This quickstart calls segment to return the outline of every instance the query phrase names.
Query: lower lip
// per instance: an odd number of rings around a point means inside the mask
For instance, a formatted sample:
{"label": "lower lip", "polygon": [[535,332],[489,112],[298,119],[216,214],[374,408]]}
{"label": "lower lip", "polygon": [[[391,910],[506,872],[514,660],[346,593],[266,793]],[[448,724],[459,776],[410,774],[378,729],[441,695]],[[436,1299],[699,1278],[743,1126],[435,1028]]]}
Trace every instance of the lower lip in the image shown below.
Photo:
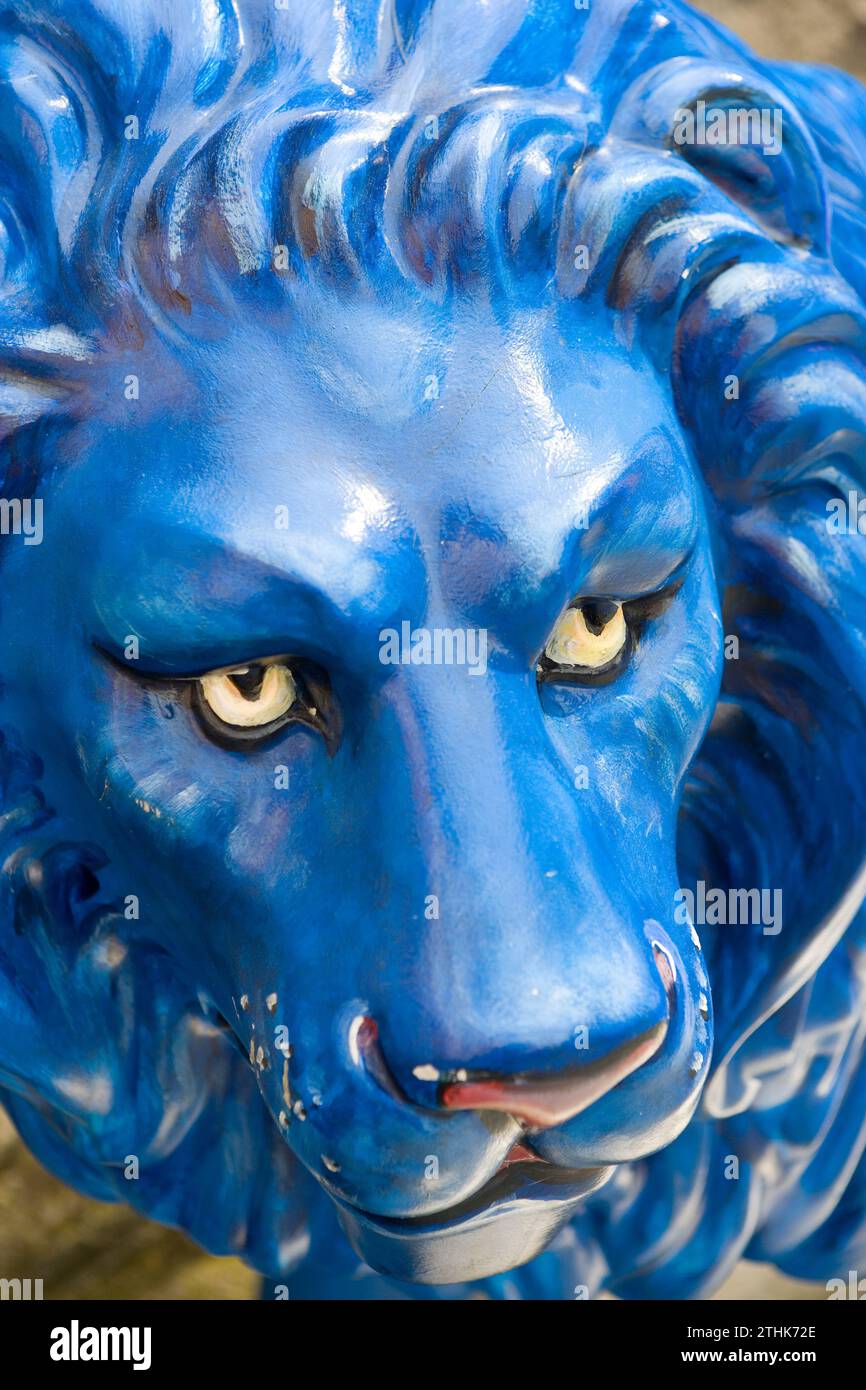
{"label": "lower lip", "polygon": [[341,1222],[358,1255],[380,1272],[399,1279],[426,1284],[464,1282],[484,1278],[524,1263],[540,1253],[583,1200],[606,1182],[614,1170],[611,1166],[576,1170],[562,1169],[534,1157],[509,1157],[493,1177],[470,1198],[428,1217],[392,1218],[366,1212],[333,1195]]}

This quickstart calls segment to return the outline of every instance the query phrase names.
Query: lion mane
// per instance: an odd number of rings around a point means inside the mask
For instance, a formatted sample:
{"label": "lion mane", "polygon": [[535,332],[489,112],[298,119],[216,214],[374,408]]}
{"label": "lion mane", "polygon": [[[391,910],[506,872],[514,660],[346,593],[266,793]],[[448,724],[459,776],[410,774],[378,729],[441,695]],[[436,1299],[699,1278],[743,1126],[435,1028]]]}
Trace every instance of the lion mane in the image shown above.
{"label": "lion mane", "polygon": [[[153,329],[177,352],[211,331],[221,304],[274,318],[299,280],[317,279],[325,296],[446,301],[474,282],[500,307],[579,300],[615,317],[622,346],[668,383],[706,488],[724,593],[725,631],[738,639],[711,727],[682,791],[679,881],[782,887],[787,913],[779,935],[709,926],[701,932],[718,1036],[700,1110],[678,1141],[648,1159],[623,1166],[533,1265],[483,1282],[492,1296],[535,1296],[547,1278],[633,1298],[705,1296],[743,1256],[822,1281],[861,1267],[866,1254],[866,913],[866,539],[828,526],[828,503],[862,493],[866,468],[866,95],[854,80],[830,70],[765,62],[678,0],[496,0],[366,0],[283,6],[268,0],[20,0],[0,2],[0,451],[2,497],[33,497],[51,469],[52,441],[86,409],[113,353]],[[129,913],[111,855],[88,839],[76,809],[50,805],[40,751],[25,747],[1,709],[0,1096],[27,1144],[48,1168],[93,1198],[122,1200],[277,1279],[299,1269],[332,1218],[260,1102],[254,1073],[169,958]],[[675,143],[674,121],[702,101],[721,109],[768,108],[783,118],[783,148]],[[126,1156],[139,1157],[139,1180],[125,1177]]]}

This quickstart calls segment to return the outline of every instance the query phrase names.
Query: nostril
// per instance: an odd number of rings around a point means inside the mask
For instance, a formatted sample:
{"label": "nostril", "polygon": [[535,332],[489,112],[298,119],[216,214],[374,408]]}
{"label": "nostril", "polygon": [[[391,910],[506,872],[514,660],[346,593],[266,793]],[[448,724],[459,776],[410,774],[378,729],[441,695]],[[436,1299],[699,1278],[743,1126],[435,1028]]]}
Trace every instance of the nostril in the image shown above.
{"label": "nostril", "polygon": [[365,1015],[357,1015],[350,1025],[348,1038],[350,1054],[356,1063],[362,1065],[385,1093],[404,1103],[408,1103],[408,1098],[388,1066],[380,1044],[378,1026],[372,1017]]}
{"label": "nostril", "polygon": [[652,946],[655,963],[665,989],[668,1002],[669,1015],[673,1013],[676,991],[676,968],[672,957],[665,947],[657,941],[653,941]]}

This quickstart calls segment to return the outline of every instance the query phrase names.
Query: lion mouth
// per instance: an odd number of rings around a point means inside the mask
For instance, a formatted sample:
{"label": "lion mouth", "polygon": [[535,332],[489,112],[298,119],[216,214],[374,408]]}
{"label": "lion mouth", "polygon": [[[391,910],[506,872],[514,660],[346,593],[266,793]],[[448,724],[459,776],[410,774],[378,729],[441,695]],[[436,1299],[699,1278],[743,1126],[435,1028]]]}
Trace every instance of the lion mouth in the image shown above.
{"label": "lion mouth", "polygon": [[405,1234],[431,1234],[471,1223],[474,1218],[489,1219],[497,1210],[524,1203],[548,1204],[557,1208],[580,1201],[607,1181],[613,1170],[613,1166],[598,1166],[570,1169],[548,1162],[517,1141],[494,1174],[473,1193],[450,1206],[432,1213],[416,1216],[385,1216],[360,1208],[329,1187],[329,1191],[343,1211],[384,1233]]}
{"label": "lion mouth", "polygon": [[426,1216],[387,1217],[365,1212],[332,1192],[341,1225],[357,1254],[379,1273],[412,1283],[445,1284],[480,1279],[525,1263],[543,1251],[588,1195],[603,1185],[614,1172],[613,1166],[576,1169],[561,1168],[535,1156],[521,1157],[513,1149],[491,1178],[466,1199]]}

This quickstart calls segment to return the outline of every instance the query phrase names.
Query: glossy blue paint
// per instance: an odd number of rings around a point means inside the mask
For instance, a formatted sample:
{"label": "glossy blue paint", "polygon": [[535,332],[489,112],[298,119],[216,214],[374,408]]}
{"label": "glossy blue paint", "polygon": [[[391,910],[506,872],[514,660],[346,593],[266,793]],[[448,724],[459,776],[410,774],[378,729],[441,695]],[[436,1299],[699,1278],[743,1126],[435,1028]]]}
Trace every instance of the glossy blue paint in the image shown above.
{"label": "glossy blue paint", "polygon": [[[3,1101],[33,1152],[75,1187],[184,1228],[211,1251],[237,1253],[302,1297],[560,1297],[607,1288],[625,1297],[702,1296],[745,1254],[810,1279],[843,1275],[866,1257],[864,1130],[864,538],[830,526],[832,503],[864,487],[864,92],[841,74],[764,63],[686,5],[625,0],[392,0],[279,6],[268,0],[19,0],[0,6],[0,220],[4,268],[0,349],[3,498],[43,504],[39,544],[7,508],[2,557],[0,1068]],[[199,677],[268,661],[291,667],[300,693],[292,714],[258,739],[213,725]],[[631,627],[625,657],[599,682],[544,664],[543,652],[565,609],[591,599],[620,603]],[[676,121],[699,102],[782,114],[780,149],[675,142]],[[484,635],[484,664],[382,664],[383,633],[409,629]],[[781,896],[781,917],[694,929],[679,892],[700,885]]]}

